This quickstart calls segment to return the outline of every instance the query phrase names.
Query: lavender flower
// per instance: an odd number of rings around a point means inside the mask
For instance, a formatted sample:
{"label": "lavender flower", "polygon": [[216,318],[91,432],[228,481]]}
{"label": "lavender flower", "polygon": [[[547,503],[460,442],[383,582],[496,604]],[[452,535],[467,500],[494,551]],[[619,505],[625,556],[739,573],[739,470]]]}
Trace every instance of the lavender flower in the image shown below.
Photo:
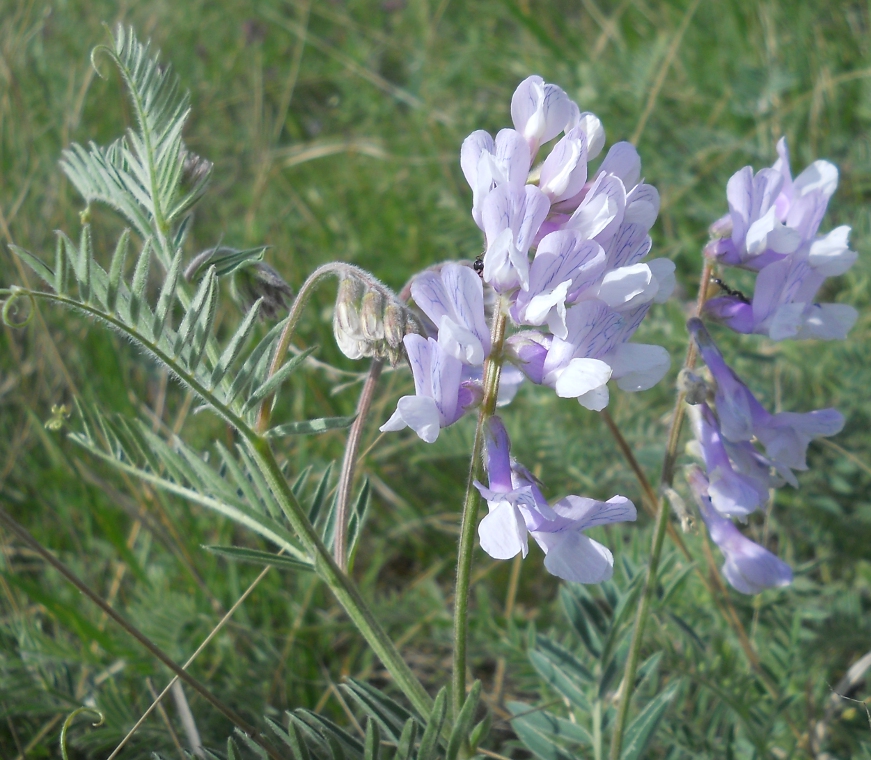
{"label": "lavender flower", "polygon": [[490,351],[490,336],[484,312],[483,287],[480,279],[470,267],[448,262],[437,272],[428,269],[414,279],[411,289],[412,296],[416,304],[438,328],[438,341],[443,350],[466,365],[481,366]]}
{"label": "lavender flower", "polygon": [[440,429],[455,423],[476,400],[474,389],[462,383],[462,362],[443,349],[439,342],[433,339],[411,334],[404,337],[404,343],[414,377],[416,395],[399,398],[396,410],[389,420],[379,428],[382,432],[397,431],[410,426],[421,439],[430,444],[437,440]]}
{"label": "lavender flower", "polygon": [[702,356],[716,384],[715,400],[720,429],[724,438],[733,443],[750,442],[755,436],[765,447],[768,459],[782,477],[796,488],[798,484],[792,470],[807,470],[806,453],[809,442],[815,438],[835,435],[843,428],[844,418],[838,411],[832,408],[803,413],[784,412],[773,414],[764,409],[755,396],[727,364],[700,319],[691,319],[687,324],[698,345]]}
{"label": "lavender flower", "polygon": [[713,507],[708,492],[708,480],[698,468],[692,468],[688,476],[688,481],[712,540],[720,548],[726,559],[722,571],[728,582],[738,591],[745,594],[756,594],[768,588],[774,588],[788,585],[792,582],[793,574],[789,566],[766,549],[742,535],[730,520],[721,516]]}
{"label": "lavender flower", "polygon": [[499,417],[492,417],[488,422],[486,442],[489,489],[476,481],[475,486],[487,501],[490,512],[481,522],[478,530],[482,548],[495,559],[508,559],[521,553],[524,558],[528,552],[528,534],[532,535],[545,553],[545,568],[552,574],[565,580],[584,583],[598,583],[610,578],[613,572],[613,556],[607,548],[584,535],[583,531],[593,526],[636,520],[636,509],[630,500],[618,495],[606,502],[571,495],[550,506],[544,498],[536,482],[527,470],[510,458],[510,444],[506,430]]}
{"label": "lavender flower", "polygon": [[737,332],[763,334],[775,341],[791,338],[844,339],[856,320],[857,312],[846,304],[815,304],[814,299],[825,278],[846,273],[858,256],[848,247],[849,227],[842,226],[822,236],[817,233],[829,200],[837,186],[838,170],[827,161],[816,161],[792,180],[786,143],[782,137],[777,147],[780,157],[773,167],[754,174],[751,167],[745,167],[731,178],[727,187],[730,212],[711,227],[717,238],[706,247],[706,254],[722,264],[759,271],[753,297],[750,301],[734,294],[714,298],[706,304],[705,312]]}

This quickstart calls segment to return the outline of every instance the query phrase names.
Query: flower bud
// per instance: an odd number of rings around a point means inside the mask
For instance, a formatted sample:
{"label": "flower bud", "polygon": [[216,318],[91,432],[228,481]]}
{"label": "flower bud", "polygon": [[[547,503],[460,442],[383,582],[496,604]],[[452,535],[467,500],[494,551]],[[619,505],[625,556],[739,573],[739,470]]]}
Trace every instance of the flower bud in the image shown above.
{"label": "flower bud", "polygon": [[347,274],[340,281],[333,321],[333,327],[338,347],[348,358],[357,359],[365,356],[386,359],[395,366],[404,356],[403,338],[409,333],[423,333],[418,321],[408,307],[404,305],[386,288],[375,280],[368,281],[356,274]]}
{"label": "flower bud", "polygon": [[263,298],[259,312],[262,319],[275,320],[284,312],[288,310],[290,301],[294,294],[292,288],[287,284],[273,267],[261,261],[257,261],[241,267],[234,273],[233,288],[234,294],[242,309],[247,312],[258,299]]}
{"label": "flower bud", "polygon": [[688,404],[693,405],[701,404],[706,401],[708,394],[708,387],[704,379],[687,368],[681,370],[678,376],[677,383],[678,390],[685,393],[685,399]]}

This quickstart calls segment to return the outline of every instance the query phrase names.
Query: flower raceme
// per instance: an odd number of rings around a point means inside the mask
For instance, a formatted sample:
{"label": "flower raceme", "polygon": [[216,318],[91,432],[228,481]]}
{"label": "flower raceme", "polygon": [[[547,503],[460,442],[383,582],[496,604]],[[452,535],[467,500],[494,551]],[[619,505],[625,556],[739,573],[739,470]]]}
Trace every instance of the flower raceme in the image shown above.
{"label": "flower raceme", "polygon": [[754,174],[751,167],[744,167],[730,179],[726,190],[730,212],[711,226],[715,237],[706,248],[706,254],[722,265],[739,267],[758,272],[752,300],[732,294],[710,299],[704,312],[738,332],[763,334],[777,341],[790,338],[844,339],[857,319],[857,311],[846,304],[815,304],[814,299],[826,277],[843,275],[856,260],[857,254],[848,247],[849,226],[841,226],[822,236],[818,231],[829,200],[837,187],[839,171],[832,163],[816,160],[793,180],[791,173],[786,139],[781,138],[777,146],[779,157],[775,164]]}
{"label": "flower raceme", "polygon": [[489,481],[489,488],[476,481],[474,485],[488,502],[489,513],[481,522],[478,529],[481,546],[494,559],[509,559],[520,553],[525,558],[528,552],[528,536],[532,535],[545,554],[545,568],[552,574],[565,580],[583,583],[598,583],[610,578],[613,571],[613,555],[606,547],[584,535],[583,531],[594,526],[636,520],[636,510],[631,501],[622,496],[614,496],[606,502],[570,495],[549,506],[533,476],[521,465],[510,457],[510,443],[506,429],[498,415],[488,419],[486,431],[486,465]]}
{"label": "flower raceme", "polygon": [[[666,372],[671,362],[665,348],[629,342],[652,304],[667,300],[674,285],[674,264],[666,258],[643,262],[652,247],[649,232],[660,210],[657,190],[641,180],[640,159],[634,147],[625,141],[614,145],[594,172],[587,163],[601,152],[606,138],[599,118],[580,110],[560,88],[532,75],[517,87],[510,107],[515,129],[503,129],[495,137],[478,130],[463,141],[460,166],[472,190],[472,217],[484,234],[486,246],[480,280],[471,268],[452,262],[417,275],[411,289],[414,302],[430,321],[432,344],[426,344],[430,362],[411,361],[416,385],[430,401],[412,403],[406,396],[382,430],[398,430],[406,424],[435,441],[435,409],[455,410],[437,415],[440,426],[449,425],[481,397],[480,383],[490,344],[484,308],[484,287],[496,296],[497,308],[523,330],[507,339],[503,375],[510,392],[500,395],[500,402],[510,397],[524,375],[530,381],[553,388],[560,397],[575,398],[588,409],[601,410],[609,403],[608,382],[613,379],[622,390],[637,391],[653,387]],[[462,364],[460,384],[424,381],[420,374],[445,367],[444,355]],[[543,144],[560,137],[538,169],[530,171]],[[409,335],[405,346],[412,344],[419,360],[422,344]],[[428,409],[425,419],[411,409]],[[465,395],[457,406],[457,393]]]}

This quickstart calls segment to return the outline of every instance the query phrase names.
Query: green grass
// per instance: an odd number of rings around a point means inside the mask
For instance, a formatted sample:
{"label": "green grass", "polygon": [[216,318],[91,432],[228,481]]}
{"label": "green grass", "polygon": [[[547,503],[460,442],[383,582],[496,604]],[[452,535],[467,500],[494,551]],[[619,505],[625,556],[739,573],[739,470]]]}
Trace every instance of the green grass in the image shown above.
{"label": "green grass", "polygon": [[[82,203],[58,169],[59,152],[73,141],[109,142],[132,120],[115,73],[98,59],[104,81],[90,68],[89,51],[108,37],[102,23],[128,22],[163,51],[193,95],[187,146],[216,163],[211,190],[199,207],[188,244],[191,255],[220,241],[239,248],[267,244],[267,258],[296,288],[316,265],[339,258],[364,267],[397,290],[414,272],[443,259],[474,258],[483,243],[469,213],[472,198],[459,170],[459,145],[471,130],[508,127],[510,94],[522,77],[538,72],[602,118],[610,143],[636,136],[646,176],[662,193],[663,209],[654,231],[655,250],[678,264],[680,288],[643,328],[641,339],[668,346],[676,366],[659,387],[639,395],[613,394],[612,412],[652,478],[661,463],[675,372],[685,346],[684,320],[696,287],[708,224],[725,212],[725,181],[742,165],[769,166],[780,134],[789,138],[795,172],[819,156],[839,164],[842,179],[822,229],[850,223],[860,260],[847,276],[828,282],[823,299],[852,303],[862,314],[848,341],[836,344],[782,343],[714,334],[765,404],[798,411],[835,405],[848,419],[832,446],[814,443],[800,490],[780,490],[770,525],[778,552],[797,569],[794,587],[752,599],[729,595],[778,686],[779,700],[765,693],[701,581],[693,574],[649,623],[644,656],[662,650],[658,682],[686,675],[649,757],[807,757],[806,733],[824,716],[834,685],[867,649],[871,620],[871,359],[869,295],[871,244],[871,86],[868,6],[777,0],[760,3],[619,2],[383,2],[141,3],[121,16],[115,2],[15,2],[0,7],[0,268],[2,284],[36,282],[4,245],[11,242],[50,256],[57,228],[77,234]],[[80,453],[64,434],[43,429],[53,406],[83,398],[132,416],[156,410],[163,424],[203,449],[231,434],[207,415],[195,415],[182,391],[121,339],[66,312],[42,310],[26,329],[0,332],[0,504],[175,659],[184,661],[259,572],[203,551],[203,544],[260,545],[232,525],[136,483]],[[9,535],[0,533],[0,756],[55,757],[61,721],[86,699],[106,713],[105,727],[72,729],[74,753],[103,758],[151,702],[147,678],[160,691],[168,673]],[[354,573],[416,672],[433,691],[449,679],[453,560],[474,422],[468,418],[427,447],[409,433],[377,439],[377,428],[411,384],[407,372],[385,374],[364,439],[365,465],[375,490]],[[272,570],[191,670],[250,721],[294,707],[317,708],[346,725],[350,722],[330,686],[350,674],[385,686],[384,674],[327,591],[311,577]],[[526,657],[530,626],[575,646],[558,602],[559,582],[545,573],[534,547],[524,565],[512,620],[502,614],[511,566],[477,554],[470,647],[473,673],[491,693],[500,659],[506,661],[505,700],[553,702]],[[601,498],[620,492],[640,502],[639,489],[597,416],[540,388],[526,387],[504,415],[519,457],[543,477],[550,497],[576,491]],[[315,369],[294,378],[281,399],[276,420],[353,414],[359,385],[331,391],[367,371],[337,351],[330,330],[333,291],[329,285],[317,294],[300,330],[306,344],[319,344],[318,359],[352,374],[339,376]],[[827,746],[836,757],[861,757],[871,743],[862,708],[845,702],[829,718]],[[343,433],[290,441],[279,451],[293,476],[311,465],[316,476],[342,455]],[[609,529],[608,542],[639,566],[647,560],[650,520]],[[177,753],[164,722],[156,714],[140,729],[126,757]],[[233,728],[203,701],[187,694],[207,745],[220,747]],[[94,208],[95,245],[107,261],[121,225],[109,210]],[[497,720],[488,746],[511,757],[525,757],[505,721]],[[240,313],[226,297],[219,318],[225,333],[237,325]],[[664,587],[684,561],[668,545]],[[685,537],[702,568],[701,536]],[[643,686],[636,709],[654,692]]]}

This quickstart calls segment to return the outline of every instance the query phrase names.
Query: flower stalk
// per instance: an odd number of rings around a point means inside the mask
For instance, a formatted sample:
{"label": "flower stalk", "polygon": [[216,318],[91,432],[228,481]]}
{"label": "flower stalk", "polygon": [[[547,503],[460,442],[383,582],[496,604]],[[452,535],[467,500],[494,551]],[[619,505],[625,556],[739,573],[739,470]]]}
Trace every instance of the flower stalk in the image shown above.
{"label": "flower stalk", "polygon": [[507,317],[501,297],[494,310],[491,332],[491,351],[485,364],[484,377],[484,394],[479,413],[470,462],[470,468],[463,508],[457,562],[454,613],[454,640],[452,682],[452,710],[455,719],[465,701],[466,689],[468,620],[468,608],[472,561],[481,496],[473,482],[482,478],[484,430],[487,421],[495,412],[502,366]]}
{"label": "flower stalk", "polygon": [[[620,692],[620,699],[610,751],[610,760],[620,760],[622,746],[643,640],[643,635],[653,595],[665,534],[669,524],[670,504],[664,496],[660,494],[650,557],[645,584],[636,613],[634,627]],[[681,431],[685,414],[685,390],[680,389],[677,396],[660,477],[660,492],[672,485]],[[712,264],[706,260],[700,280],[695,314],[701,314],[706,298],[707,290],[712,271]],[[688,370],[694,369],[697,352],[695,341],[690,339],[683,367]]]}

